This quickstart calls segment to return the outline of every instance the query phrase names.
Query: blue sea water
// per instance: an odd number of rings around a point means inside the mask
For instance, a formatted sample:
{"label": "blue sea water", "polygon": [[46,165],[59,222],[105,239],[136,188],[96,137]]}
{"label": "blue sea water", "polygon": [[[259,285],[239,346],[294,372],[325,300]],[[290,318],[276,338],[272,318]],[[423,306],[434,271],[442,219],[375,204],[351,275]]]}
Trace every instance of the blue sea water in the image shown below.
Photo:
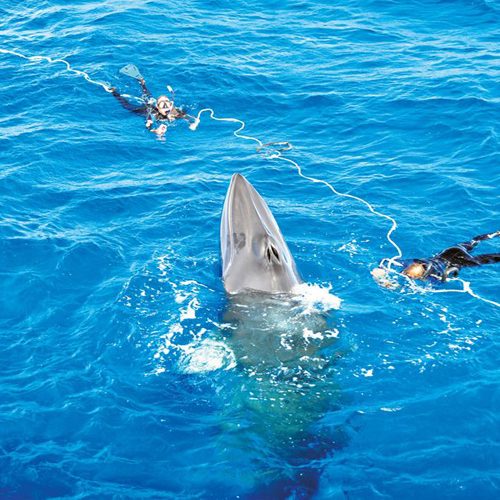
{"label": "blue sea water", "polygon": [[[323,1],[60,1],[3,2],[0,19],[0,161],[0,498],[35,498],[498,498],[500,491],[500,408],[499,269],[493,265],[461,272],[474,293],[458,293],[461,283],[446,284],[449,293],[380,287],[369,274],[381,259],[396,254],[386,235],[392,224],[357,200],[336,195],[325,185],[301,177],[292,163],[257,154],[254,141],[233,136],[239,124],[213,121],[204,113],[196,132],[178,122],[161,141],[145,129],[142,119],[124,110],[112,96],[59,63],[19,57],[15,53],[64,59],[76,69],[127,92],[139,94],[138,85],[118,72],[127,62],[137,64],[155,96],[174,86],[177,100],[193,114],[208,106],[219,116],[245,120],[245,133],[264,141],[289,141],[295,147],[285,154],[310,176],[363,199],[398,222],[392,237],[406,257],[425,257],[478,234],[499,229],[500,5],[495,0]],[[236,316],[221,284],[218,234],[222,204],[232,173],[243,173],[269,203],[307,284],[301,304],[265,304],[251,308],[244,336],[226,332]],[[286,333],[297,328],[313,339],[326,339],[299,359]],[[498,239],[481,244],[480,251],[498,252]],[[289,349],[293,363],[273,358]]]}

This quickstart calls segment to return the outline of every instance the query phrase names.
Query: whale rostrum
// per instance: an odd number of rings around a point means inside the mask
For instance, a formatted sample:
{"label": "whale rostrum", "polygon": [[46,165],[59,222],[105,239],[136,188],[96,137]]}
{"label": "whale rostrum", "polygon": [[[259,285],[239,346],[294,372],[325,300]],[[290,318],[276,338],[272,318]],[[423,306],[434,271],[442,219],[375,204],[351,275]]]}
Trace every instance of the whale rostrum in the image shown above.
{"label": "whale rostrum", "polygon": [[222,274],[225,290],[230,294],[236,294],[245,291],[255,291],[269,293],[288,293],[298,284],[302,283],[292,256],[276,221],[267,204],[251,184],[240,174],[233,174],[224,203],[220,229],[220,235],[222,262]]}

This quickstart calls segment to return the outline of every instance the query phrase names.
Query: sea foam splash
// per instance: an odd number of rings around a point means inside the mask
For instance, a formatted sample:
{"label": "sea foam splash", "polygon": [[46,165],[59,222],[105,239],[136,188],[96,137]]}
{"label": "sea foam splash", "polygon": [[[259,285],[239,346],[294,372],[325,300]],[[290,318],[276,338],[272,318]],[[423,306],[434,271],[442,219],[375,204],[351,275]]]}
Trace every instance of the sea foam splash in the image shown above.
{"label": "sea foam splash", "polygon": [[204,373],[219,370],[229,370],[236,367],[236,360],[233,352],[225,342],[212,339],[205,339],[196,344],[191,344],[184,349],[184,354],[179,363],[179,367],[180,371],[186,374],[193,374]]}
{"label": "sea foam splash", "polygon": [[332,310],[336,310],[340,309],[341,303],[341,299],[335,295],[331,293],[332,285],[324,286],[316,284],[306,283],[302,283],[293,288],[292,292],[300,301],[304,308],[303,314],[324,313]]}

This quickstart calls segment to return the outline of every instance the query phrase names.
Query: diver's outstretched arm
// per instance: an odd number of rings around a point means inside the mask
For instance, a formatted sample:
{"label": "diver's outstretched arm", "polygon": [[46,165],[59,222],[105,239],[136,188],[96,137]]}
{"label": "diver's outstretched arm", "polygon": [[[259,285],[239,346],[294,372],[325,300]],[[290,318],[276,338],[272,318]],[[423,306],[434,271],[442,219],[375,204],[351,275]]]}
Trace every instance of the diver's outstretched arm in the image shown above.
{"label": "diver's outstretched arm", "polygon": [[197,118],[187,113],[181,108],[175,108],[177,113],[176,119],[182,119],[186,121],[191,124],[193,124],[197,122]]}
{"label": "diver's outstretched arm", "polygon": [[490,239],[497,237],[500,237],[500,231],[496,231],[496,232],[479,235],[475,237],[471,240],[460,244],[462,246],[468,251],[470,251],[476,247],[480,242],[485,240]]}
{"label": "diver's outstretched arm", "polygon": [[187,113],[181,108],[179,108],[175,107],[175,113],[174,118],[177,119],[181,119],[185,120],[189,123],[195,123],[197,119],[193,116]]}

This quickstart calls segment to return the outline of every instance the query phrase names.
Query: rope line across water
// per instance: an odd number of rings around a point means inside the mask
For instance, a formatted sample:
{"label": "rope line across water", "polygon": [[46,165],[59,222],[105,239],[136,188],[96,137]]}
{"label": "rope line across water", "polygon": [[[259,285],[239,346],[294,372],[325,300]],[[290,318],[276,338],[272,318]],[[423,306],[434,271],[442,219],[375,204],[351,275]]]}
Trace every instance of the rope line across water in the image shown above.
{"label": "rope line across water", "polygon": [[[396,251],[396,255],[382,259],[379,265],[387,274],[394,273],[401,275],[391,267],[392,265],[403,256],[401,249],[393,240],[392,235],[397,228],[397,223],[394,218],[375,209],[371,203],[364,199],[355,195],[338,191],[333,185],[324,180],[309,176],[304,174],[300,165],[293,160],[284,156],[281,152],[292,149],[291,144],[286,141],[275,143],[264,143],[256,137],[241,134],[240,132],[245,129],[246,125],[244,121],[236,118],[224,118],[216,117],[213,109],[209,108],[204,108],[198,112],[195,122],[197,126],[203,113],[207,112],[212,120],[233,123],[237,123],[241,126],[236,130],[232,134],[238,138],[256,142],[258,146],[257,150],[260,154],[266,147],[276,145],[286,145],[289,147],[275,149],[274,153],[265,155],[267,159],[278,159],[289,163],[296,169],[299,176],[314,183],[322,184],[330,189],[335,195],[355,200],[364,204],[372,214],[391,222],[391,226],[386,234],[386,238]],[[463,288],[459,290],[455,289],[432,289],[421,287],[412,282],[413,287],[422,293],[466,293],[475,298],[495,306],[500,307],[500,303],[482,297],[472,290],[470,283],[459,278],[455,278],[449,281],[459,281],[463,284]],[[405,277],[407,281],[411,281],[409,277]]]}
{"label": "rope line across water", "polygon": [[[324,185],[338,196],[352,199],[364,204],[372,214],[389,221],[391,225],[386,235],[388,241],[397,252],[393,257],[382,259],[379,266],[389,273],[397,272],[391,268],[394,262],[402,257],[402,251],[392,238],[393,233],[397,227],[397,223],[394,218],[375,209],[371,203],[364,199],[355,195],[338,191],[334,186],[327,181],[310,176],[304,174],[300,165],[293,160],[284,156],[281,152],[293,149],[289,142],[265,143],[253,136],[241,134],[246,126],[245,121],[235,118],[222,118],[215,116],[214,110],[210,108],[204,108],[197,113],[194,130],[199,123],[202,113],[209,113],[210,118],[215,121],[234,123],[241,125],[232,133],[235,137],[254,142],[258,144],[257,152],[265,155],[267,159],[277,159],[288,163],[295,168],[299,176],[311,182]],[[40,62],[44,61],[50,64],[64,64],[67,71],[83,78],[90,83],[99,86],[109,93],[113,93],[113,88],[106,83],[91,78],[89,74],[81,70],[74,69],[69,62],[64,59],[38,55],[28,56],[16,51],[0,48],[0,53],[12,55],[33,62]],[[469,282],[456,278],[464,284],[461,290],[442,289],[438,290],[432,290],[432,293],[466,293],[487,303],[500,307],[500,303],[481,297],[472,290]],[[271,153],[265,153],[266,149],[279,144],[287,147],[273,149]],[[120,94],[124,97],[137,99],[137,97],[126,94]],[[428,293],[428,289],[422,289],[421,291]]]}

